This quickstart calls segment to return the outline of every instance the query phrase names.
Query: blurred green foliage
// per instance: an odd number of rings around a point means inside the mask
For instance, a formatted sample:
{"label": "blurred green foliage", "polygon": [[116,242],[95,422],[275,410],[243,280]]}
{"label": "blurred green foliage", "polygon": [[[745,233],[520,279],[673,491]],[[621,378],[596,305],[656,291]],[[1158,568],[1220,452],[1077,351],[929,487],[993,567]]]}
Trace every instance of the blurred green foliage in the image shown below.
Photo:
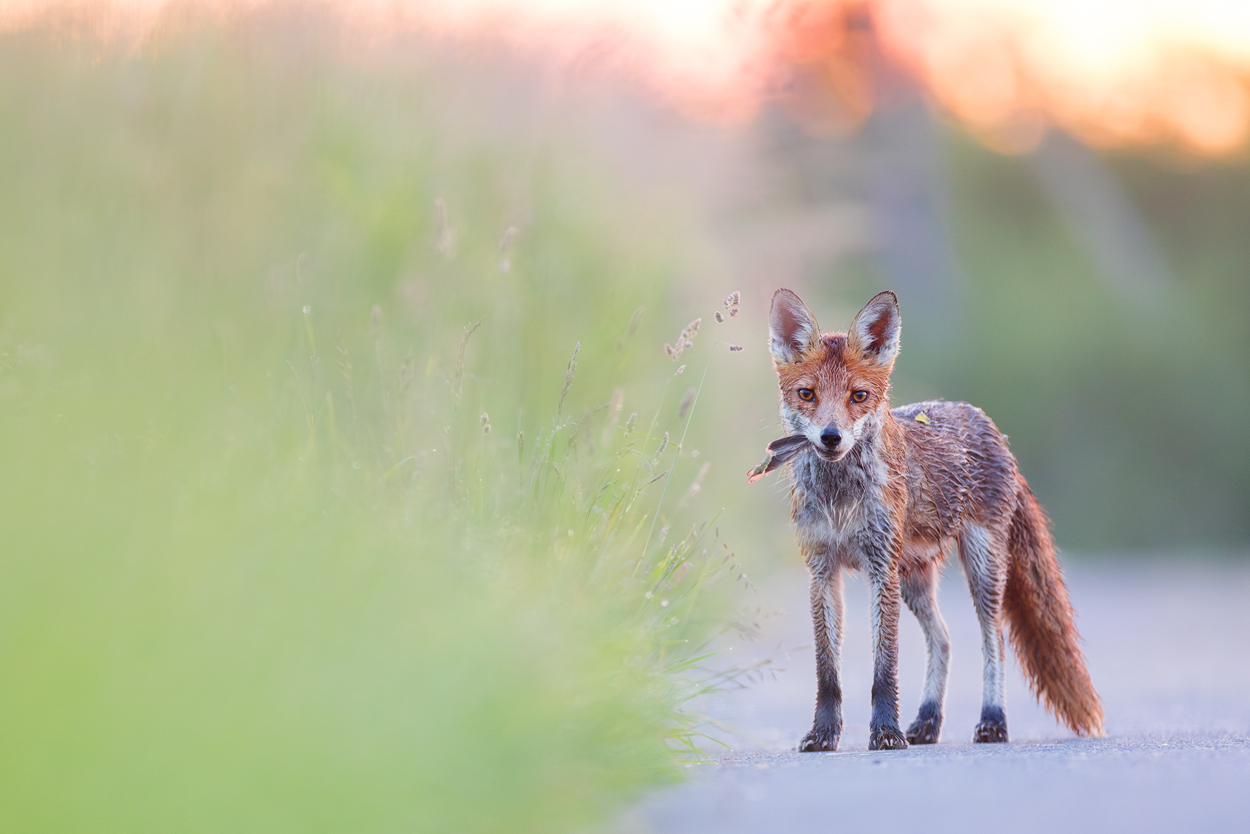
{"label": "blurred green foliage", "polygon": [[[694,603],[727,558],[690,485],[697,468],[676,442],[684,426],[673,365],[658,351],[660,323],[639,310],[663,304],[669,246],[660,219],[633,206],[576,151],[548,136],[537,146],[467,125],[430,71],[344,58],[323,31],[261,20],[232,31],[205,25],[165,32],[135,54],[50,30],[3,38],[0,46],[0,536],[0,749],[0,828],[16,831],[558,831],[588,824],[630,793],[674,775],[670,750],[688,743],[693,724],[677,710],[697,687],[697,646],[719,624]],[[681,467],[657,519],[657,504],[673,470]]]}
{"label": "blurred green foliage", "polygon": [[[872,132],[845,141],[848,152],[873,162],[867,174],[845,173],[821,195],[827,200],[860,196],[896,175],[890,165],[924,169],[914,159],[931,152],[934,163],[913,179],[933,189],[933,206],[913,194],[902,209],[931,218],[951,247],[886,238],[872,248],[824,263],[806,296],[826,328],[844,328],[860,305],[883,288],[901,291],[903,346],[892,380],[895,404],[939,397],[982,407],[1007,436],[1024,474],[1053,519],[1056,541],[1065,551],[1088,554],[1144,551],[1242,554],[1250,535],[1250,437],[1243,429],[1250,410],[1250,280],[1250,239],[1241,228],[1250,206],[1250,168],[1243,159],[1202,160],[1141,151],[1094,151],[1054,135],[1047,141],[1070,149],[1066,156],[1045,145],[1030,156],[1003,155],[983,147],[953,126],[935,127],[928,113],[890,125],[894,142],[901,133],[915,139],[883,162],[873,159]],[[911,285],[902,287],[880,250],[910,246],[915,260],[950,258],[951,264],[909,263]],[[1118,248],[1120,274],[1111,274],[1093,244],[1100,234]],[[1080,178],[1090,172],[1101,182],[1082,192]],[[1134,274],[1140,266],[1155,266],[1153,274]],[[812,181],[822,169],[807,160]],[[1090,200],[1080,213],[1069,203]],[[1066,187],[1068,205],[1054,194]],[[913,223],[911,233],[930,231]]]}
{"label": "blurred green foliage", "polygon": [[1127,153],[1102,155],[1107,169],[1138,208],[1167,265],[1171,282],[1165,302],[1154,307],[1121,290],[1102,275],[1071,219],[1046,198],[1027,159],[999,156],[959,138],[949,142],[954,232],[967,277],[960,294],[965,309],[947,345],[915,345],[900,367],[909,378],[951,399],[966,399],[984,408],[1007,434],[1033,487],[1053,517],[1060,545],[1087,551],[1151,548],[1237,548],[1250,539],[1250,441],[1243,427],[1250,408],[1250,334],[1244,313],[1250,303],[1250,243],[1238,224],[1250,208],[1250,169],[1237,162],[1204,162],[1200,170],[1177,170],[1176,164]]}

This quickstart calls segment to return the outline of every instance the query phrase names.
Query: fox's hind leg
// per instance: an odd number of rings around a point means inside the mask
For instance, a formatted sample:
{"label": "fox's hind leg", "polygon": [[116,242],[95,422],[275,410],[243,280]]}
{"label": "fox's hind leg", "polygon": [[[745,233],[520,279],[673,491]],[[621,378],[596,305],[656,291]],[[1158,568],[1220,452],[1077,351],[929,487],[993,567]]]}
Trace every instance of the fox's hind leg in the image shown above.
{"label": "fox's hind leg", "polygon": [[825,558],[809,559],[811,608],[815,644],[818,687],[813,726],[797,748],[802,752],[837,751],[843,723],[842,712],[842,693],[839,676],[844,616],[841,568],[828,559],[827,554],[821,554]]}
{"label": "fox's hind leg", "polygon": [[974,732],[974,742],[1006,742],[1008,738],[1005,713],[1004,682],[1004,647],[1002,623],[1002,603],[1007,571],[1006,548],[1002,538],[981,527],[969,525],[958,537],[960,558],[965,572],[981,629],[984,665],[983,672],[983,703],[981,719]]}
{"label": "fox's hind leg", "polygon": [[943,720],[944,703],[949,669],[950,643],[947,629],[938,609],[937,594],[940,561],[934,558],[922,568],[915,569],[903,577],[901,588],[903,599],[917,618],[925,634],[928,656],[924,692],[917,717],[905,733],[909,744],[932,744],[938,742]]}

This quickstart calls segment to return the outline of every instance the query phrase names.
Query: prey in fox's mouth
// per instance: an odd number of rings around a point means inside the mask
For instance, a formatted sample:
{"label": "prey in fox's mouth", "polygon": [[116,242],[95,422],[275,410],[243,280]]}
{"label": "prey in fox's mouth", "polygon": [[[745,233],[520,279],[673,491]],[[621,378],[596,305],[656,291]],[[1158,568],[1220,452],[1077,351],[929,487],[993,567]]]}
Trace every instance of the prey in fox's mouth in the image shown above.
{"label": "prey in fox's mouth", "polygon": [[770,443],[766,448],[766,456],[760,464],[748,472],[748,482],[754,482],[767,475],[789,462],[808,442],[807,436],[799,434],[781,438]]}
{"label": "prey in fox's mouth", "polygon": [[814,443],[803,433],[780,438],[768,444],[765,457],[762,462],[748,472],[748,482],[754,482],[791,461],[804,447],[811,446],[816,454],[823,459],[832,462],[838,462],[849,452],[849,448],[831,454],[824,449],[821,444]]}

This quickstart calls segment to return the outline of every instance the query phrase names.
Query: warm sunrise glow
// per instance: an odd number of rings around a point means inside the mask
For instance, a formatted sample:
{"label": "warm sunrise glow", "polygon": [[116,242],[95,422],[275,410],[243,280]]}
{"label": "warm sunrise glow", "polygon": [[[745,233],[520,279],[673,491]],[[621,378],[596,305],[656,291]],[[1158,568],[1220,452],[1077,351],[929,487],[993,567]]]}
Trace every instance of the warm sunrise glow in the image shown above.
{"label": "warm sunrise glow", "polygon": [[[401,4],[408,22],[426,30],[455,37],[488,37],[578,73],[614,72],[640,81],[678,105],[717,119],[749,116],[766,95],[771,76],[771,19],[780,5],[774,0],[634,0],[619,3],[602,0],[457,0],[443,3],[415,0]],[[393,4],[378,3],[375,8],[393,10]]]}
{"label": "warm sunrise glow", "polygon": [[[1166,144],[1205,154],[1222,154],[1245,146],[1250,130],[1250,2],[1243,0],[643,0],[342,0],[336,5],[357,24],[393,32],[397,26],[440,37],[488,41],[552,63],[576,78],[607,74],[636,82],[688,114],[720,120],[747,119],[767,99],[782,95],[796,65],[827,80],[854,122],[870,110],[882,65],[895,64],[988,143],[1006,150],[1027,150],[1048,124],[1057,124],[1091,142],[1104,145]],[[25,27],[50,10],[87,7],[57,0],[0,0],[7,28]],[[166,0],[125,0],[91,8],[145,25],[167,6]],[[291,0],[204,0],[196,5],[229,12],[270,5],[292,5]]]}
{"label": "warm sunrise glow", "polygon": [[993,140],[1025,143],[1045,121],[1057,123],[1097,144],[1176,143],[1199,152],[1220,153],[1244,144],[1250,124],[1250,3],[1225,0],[885,0],[877,4],[880,33],[888,48],[920,76],[941,103]]}

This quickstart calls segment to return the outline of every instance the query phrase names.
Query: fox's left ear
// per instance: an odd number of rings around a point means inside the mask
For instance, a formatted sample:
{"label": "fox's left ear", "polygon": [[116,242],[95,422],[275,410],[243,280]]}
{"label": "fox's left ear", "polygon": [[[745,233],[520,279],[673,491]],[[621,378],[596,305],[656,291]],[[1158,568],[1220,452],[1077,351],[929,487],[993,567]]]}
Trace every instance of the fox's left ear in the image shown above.
{"label": "fox's left ear", "polygon": [[770,312],[770,352],[776,361],[783,364],[794,363],[816,343],[820,334],[819,326],[813,314],[793,291],[784,288],[776,291],[773,297]]}
{"label": "fox's left ear", "polygon": [[881,366],[890,365],[897,356],[900,344],[901,319],[897,297],[892,291],[884,291],[873,297],[854,319],[849,331],[849,345],[865,359]]}

